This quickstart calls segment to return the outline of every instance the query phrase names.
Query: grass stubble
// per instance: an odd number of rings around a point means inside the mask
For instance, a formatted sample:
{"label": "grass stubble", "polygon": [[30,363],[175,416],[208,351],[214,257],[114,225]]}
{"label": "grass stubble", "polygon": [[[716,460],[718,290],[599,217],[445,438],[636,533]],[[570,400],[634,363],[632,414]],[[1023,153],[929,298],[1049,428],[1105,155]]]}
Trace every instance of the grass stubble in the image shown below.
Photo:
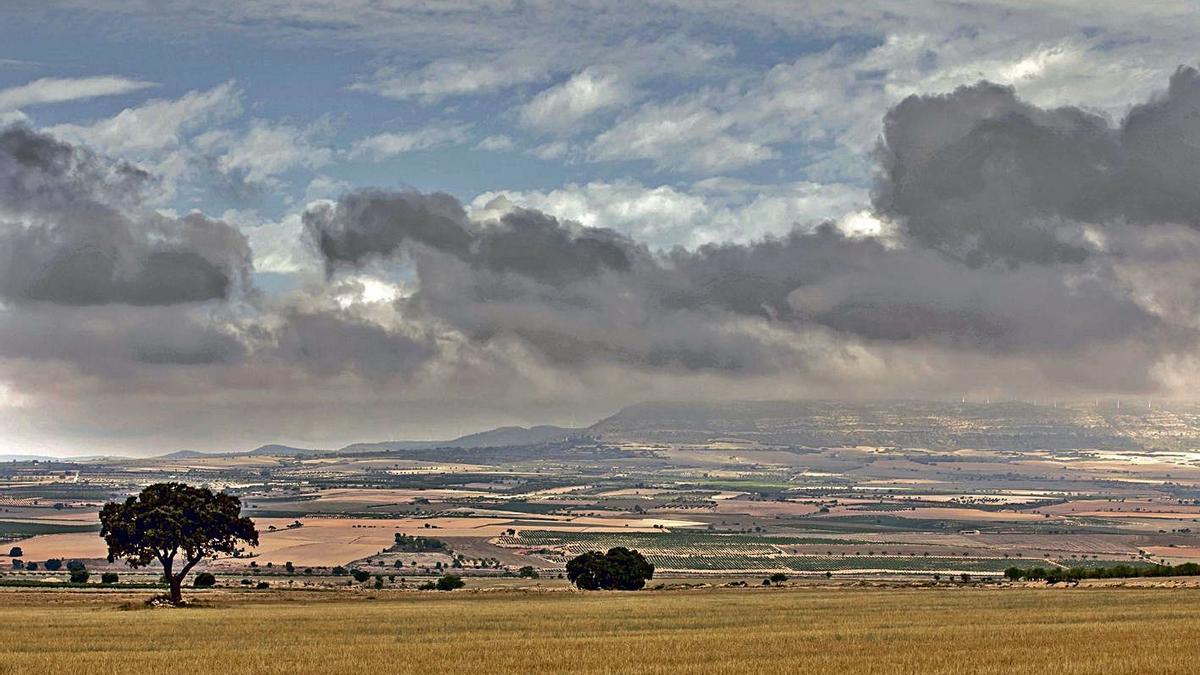
{"label": "grass stubble", "polygon": [[183,609],[138,609],[138,595],[18,591],[0,594],[0,674],[193,673],[600,673],[737,672],[774,673],[1193,673],[1200,669],[1200,641],[1196,637],[1200,589],[1112,588],[1044,589],[867,589],[804,587],[771,589],[713,589],[627,593],[551,593],[493,592],[337,594],[196,594],[201,606]]}

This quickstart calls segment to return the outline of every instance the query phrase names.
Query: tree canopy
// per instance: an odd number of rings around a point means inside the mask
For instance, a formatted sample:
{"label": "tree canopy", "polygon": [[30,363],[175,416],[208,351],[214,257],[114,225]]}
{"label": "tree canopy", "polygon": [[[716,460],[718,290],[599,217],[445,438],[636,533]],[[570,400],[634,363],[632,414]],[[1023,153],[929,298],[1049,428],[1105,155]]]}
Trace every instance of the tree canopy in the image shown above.
{"label": "tree canopy", "polygon": [[254,546],[258,545],[258,533],[251,519],[240,515],[241,507],[240,500],[233,496],[175,482],[150,485],[139,494],[121,503],[107,503],[100,512],[101,528],[100,536],[106,540],[109,562],[122,557],[132,568],[142,567],[158,561],[170,587],[171,602],[178,603],[182,600],[181,589],[183,580],[191,569],[203,559],[240,552],[242,542]]}
{"label": "tree canopy", "polygon": [[645,581],[653,577],[654,567],[637,551],[622,547],[613,547],[605,554],[595,551],[584,553],[570,560],[566,567],[568,580],[582,590],[638,590],[644,587]]}

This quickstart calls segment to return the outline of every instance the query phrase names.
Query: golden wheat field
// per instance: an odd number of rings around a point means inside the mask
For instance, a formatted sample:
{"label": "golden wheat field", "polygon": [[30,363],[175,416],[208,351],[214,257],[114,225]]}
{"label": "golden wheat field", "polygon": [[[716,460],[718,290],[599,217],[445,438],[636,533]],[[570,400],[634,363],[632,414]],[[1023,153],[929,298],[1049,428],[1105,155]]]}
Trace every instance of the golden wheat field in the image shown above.
{"label": "golden wheat field", "polygon": [[521,592],[386,593],[356,597],[340,594],[195,594],[206,606],[181,609],[140,609],[135,596],[94,593],[9,592],[0,597],[0,673],[159,673],[535,673],[797,672],[818,673],[1192,673],[1200,662],[1200,641],[1195,640],[1199,589],[840,589],[800,588],[619,593]]}

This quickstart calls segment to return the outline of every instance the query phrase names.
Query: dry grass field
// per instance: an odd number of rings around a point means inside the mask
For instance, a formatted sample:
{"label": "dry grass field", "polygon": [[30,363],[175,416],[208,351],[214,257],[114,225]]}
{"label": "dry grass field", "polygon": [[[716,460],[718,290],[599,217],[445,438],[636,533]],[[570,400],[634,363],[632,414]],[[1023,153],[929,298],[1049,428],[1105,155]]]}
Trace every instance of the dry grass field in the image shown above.
{"label": "dry grass field", "polygon": [[0,596],[0,619],[8,628],[0,634],[0,673],[277,673],[410,672],[528,673],[805,672],[828,673],[1191,673],[1200,661],[1200,644],[1193,635],[1200,613],[1200,589],[1079,588],[1075,589],[857,589],[809,587],[805,588],[608,593],[532,592],[377,593],[373,596],[290,592],[195,594],[206,606],[183,609],[136,609],[138,596],[93,592],[7,592]]}

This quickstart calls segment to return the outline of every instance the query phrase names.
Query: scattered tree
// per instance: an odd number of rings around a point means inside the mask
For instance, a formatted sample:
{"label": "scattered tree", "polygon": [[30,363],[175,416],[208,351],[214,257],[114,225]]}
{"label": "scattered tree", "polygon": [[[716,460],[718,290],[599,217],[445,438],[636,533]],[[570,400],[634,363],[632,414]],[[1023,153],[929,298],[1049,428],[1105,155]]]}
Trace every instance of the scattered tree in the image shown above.
{"label": "scattered tree", "polygon": [[782,583],[788,581],[788,575],[780,572],[776,572],[769,576],[769,580],[773,583],[777,584]]}
{"label": "scattered tree", "polygon": [[83,584],[87,582],[90,576],[89,572],[85,569],[74,569],[70,571],[70,583],[77,584]]}
{"label": "scattered tree", "polygon": [[13,546],[9,552],[9,557],[17,558],[23,556],[23,549],[19,546]]}
{"label": "scattered tree", "polygon": [[653,577],[654,567],[637,551],[622,547],[613,547],[605,554],[595,551],[585,553],[574,558],[568,562],[566,567],[568,580],[582,590],[638,590],[644,587],[645,581]]}
{"label": "scattered tree", "polygon": [[371,576],[367,571],[359,569],[353,569],[351,573],[355,581],[362,583],[367,581]]}
{"label": "scattered tree", "polygon": [[258,546],[258,533],[250,518],[241,516],[241,501],[234,496],[173,482],[150,485],[137,496],[128,498],[124,503],[107,503],[100,512],[101,535],[107,543],[109,562],[122,557],[133,568],[145,566],[157,560],[161,565],[170,590],[170,603],[175,604],[182,602],[181,588],[184,579],[194,566],[207,557],[215,558],[219,553],[232,554],[240,552],[239,541]]}
{"label": "scattered tree", "polygon": [[58,571],[62,566],[62,560],[57,558],[52,558],[45,561],[44,564],[45,569],[49,571]]}
{"label": "scattered tree", "polygon": [[107,585],[116,584],[119,580],[118,574],[114,572],[103,572],[101,576],[101,583]]}
{"label": "scattered tree", "polygon": [[465,584],[460,576],[447,574],[438,579],[435,586],[437,591],[451,591],[463,587]]}
{"label": "scattered tree", "polygon": [[519,569],[518,575],[523,578],[528,578],[535,579],[540,576],[533,566],[524,566]]}
{"label": "scattered tree", "polygon": [[193,581],[193,586],[196,588],[207,588],[215,586],[216,582],[215,575],[210,572],[204,571],[197,574]]}

